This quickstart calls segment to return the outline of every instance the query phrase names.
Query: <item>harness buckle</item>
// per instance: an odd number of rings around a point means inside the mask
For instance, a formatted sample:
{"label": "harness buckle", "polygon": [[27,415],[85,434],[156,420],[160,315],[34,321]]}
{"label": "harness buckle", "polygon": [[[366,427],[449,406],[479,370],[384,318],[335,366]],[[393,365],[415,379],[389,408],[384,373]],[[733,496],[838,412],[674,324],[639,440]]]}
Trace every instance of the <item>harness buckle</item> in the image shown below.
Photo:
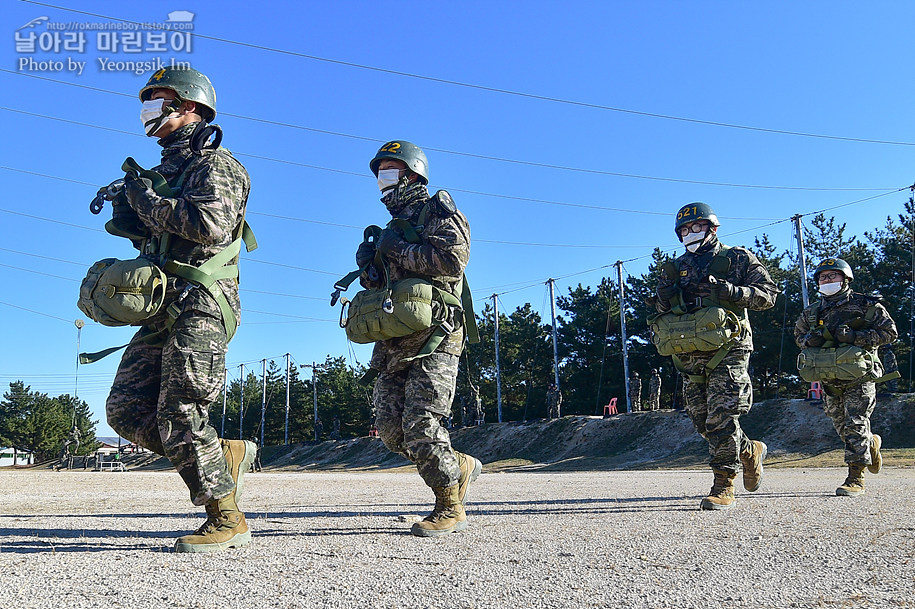
{"label": "harness buckle", "polygon": [[388,296],[383,302],[382,306],[382,310],[386,313],[391,314],[394,312],[394,308],[392,299]]}
{"label": "harness buckle", "polygon": [[339,286],[335,285],[335,290],[331,293],[331,297],[330,306],[335,306],[341,295],[342,291]]}

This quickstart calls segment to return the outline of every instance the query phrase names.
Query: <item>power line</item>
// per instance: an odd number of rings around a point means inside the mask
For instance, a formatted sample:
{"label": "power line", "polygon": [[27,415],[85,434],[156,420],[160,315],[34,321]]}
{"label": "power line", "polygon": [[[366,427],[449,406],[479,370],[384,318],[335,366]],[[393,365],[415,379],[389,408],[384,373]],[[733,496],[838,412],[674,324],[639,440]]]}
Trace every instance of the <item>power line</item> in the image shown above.
{"label": "power line", "polygon": [[[813,191],[863,191],[886,190],[882,188],[838,188],[747,184],[674,178],[583,168],[472,153],[425,146],[425,150],[466,157],[527,166],[598,175],[656,181],[725,187],[759,189]],[[324,130],[299,125],[222,112],[223,115],[250,121],[260,122],[334,136],[381,143],[385,140]],[[39,114],[1,106],[0,110],[19,113],[72,124],[97,128],[113,132],[126,134],[138,137],[146,137],[138,133]],[[237,155],[321,170],[366,177],[366,174],[333,169],[297,162],[237,152]],[[503,195],[451,189],[457,192],[464,192],[499,197]],[[66,85],[74,84],[44,77],[36,77],[43,80]],[[0,68],[0,72],[26,76],[32,75]],[[91,88],[95,90],[111,93],[117,93],[103,89]]]}
{"label": "power line", "polygon": [[[272,47],[201,34],[195,31],[194,36],[203,39],[327,63],[454,86],[522,98],[593,109],[689,123],[766,133],[831,140],[892,145],[914,146],[915,143],[909,142],[839,136],[760,127],[677,116],[630,109],[518,91],[413,73],[324,57]],[[134,21],[31,0],[20,0],[30,4],[116,21],[135,24],[140,23]]]}
{"label": "power line", "polygon": [[[542,247],[579,248],[628,249],[651,247],[644,245],[614,245],[562,244],[521,242],[498,240],[490,240],[475,238],[474,242],[510,245]],[[269,213],[250,211],[247,215],[268,217],[276,219],[359,230],[364,228],[358,226]],[[0,166],[1,169],[70,182],[95,186],[84,182],[56,176],[13,168]],[[634,213],[642,213],[654,215],[660,214],[660,212],[648,212],[640,210],[613,210]],[[722,219],[762,220],[758,218],[730,218],[722,215]],[[53,220],[36,216],[27,216],[36,219]],[[313,271],[334,275],[338,274],[324,271]],[[19,213],[1,209],[0,212]],[[90,229],[99,232],[105,232],[98,229]],[[291,267],[307,270],[302,267]],[[608,208],[595,208],[599,209],[610,209]],[[670,214],[662,213],[666,216]]]}
{"label": "power line", "polygon": [[0,300],[0,304],[10,307],[29,312],[35,314],[65,322],[69,324],[73,323],[73,320],[59,317],[38,311],[24,307],[1,301]]}

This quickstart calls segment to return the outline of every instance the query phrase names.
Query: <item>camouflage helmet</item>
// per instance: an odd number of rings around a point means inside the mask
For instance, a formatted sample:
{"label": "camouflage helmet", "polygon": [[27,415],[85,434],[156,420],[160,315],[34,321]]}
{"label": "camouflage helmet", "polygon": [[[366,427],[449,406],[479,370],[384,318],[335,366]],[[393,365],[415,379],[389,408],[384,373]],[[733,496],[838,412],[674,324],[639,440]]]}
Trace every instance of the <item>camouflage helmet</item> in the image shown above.
{"label": "camouflage helmet", "polygon": [[153,73],[146,84],[139,92],[140,101],[148,101],[152,96],[153,90],[162,88],[174,91],[178,98],[183,101],[194,101],[198,106],[198,112],[207,123],[212,122],[216,115],[216,96],[214,87],[208,78],[200,72],[190,67],[174,67],[168,66]]}
{"label": "camouflage helmet", "polygon": [[713,209],[708,204],[700,202],[693,202],[680,208],[677,214],[675,222],[675,232],[682,243],[682,238],[679,231],[681,227],[689,223],[699,220],[708,220],[712,226],[720,226],[720,223]]}
{"label": "camouflage helmet", "polygon": [[851,282],[854,278],[852,268],[847,262],[839,258],[828,258],[823,260],[822,260],[816,268],[813,276],[814,282],[818,282],[818,277],[821,272],[828,271],[839,271]]}
{"label": "camouflage helmet", "polygon": [[419,175],[423,184],[428,184],[428,161],[422,149],[408,141],[398,140],[385,143],[378,151],[374,157],[370,162],[370,169],[377,178],[378,172],[378,168],[382,160],[387,159],[393,159],[401,161],[405,163],[408,169]]}

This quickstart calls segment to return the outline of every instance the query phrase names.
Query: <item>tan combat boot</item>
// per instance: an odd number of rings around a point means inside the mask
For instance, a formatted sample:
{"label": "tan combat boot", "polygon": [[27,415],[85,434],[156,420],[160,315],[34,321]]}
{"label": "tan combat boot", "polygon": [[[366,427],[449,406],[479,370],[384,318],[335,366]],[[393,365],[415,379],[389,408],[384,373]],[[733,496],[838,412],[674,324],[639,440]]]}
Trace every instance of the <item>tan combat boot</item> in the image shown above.
{"label": "tan combat boot", "polygon": [[743,470],[743,484],[745,489],[750,492],[754,492],[760,488],[763,476],[763,462],[767,454],[767,448],[766,444],[760,441],[750,440],[750,451],[741,453],[740,458]]}
{"label": "tan combat boot", "polygon": [[466,506],[466,502],[467,492],[471,483],[475,481],[481,473],[482,467],[482,463],[477,459],[469,455],[454,451],[459,463],[460,468],[459,489],[459,499],[462,504]]}
{"label": "tan combat boot", "polygon": [[206,504],[207,521],[192,534],[181,537],[175,542],[174,552],[193,552],[197,553],[214,552],[230,548],[237,548],[249,544],[251,536],[245,520],[244,514],[238,510],[234,499],[233,494],[221,499],[212,501]]}
{"label": "tan combat boot", "polygon": [[220,439],[220,442],[229,472],[236,486],[233,492],[234,499],[236,504],[240,502],[244,486],[244,475],[250,471],[257,454],[257,445],[250,441]]}
{"label": "tan combat boot", "polygon": [[702,510],[720,510],[729,508],[735,503],[734,486],[734,480],[737,474],[721,470],[713,470],[714,474],[714,482],[708,496],[702,499],[700,506]]}
{"label": "tan combat boot", "polygon": [[839,486],[836,490],[836,496],[847,496],[851,497],[860,495],[865,492],[864,470],[866,466],[857,464],[848,464],[849,473],[843,485]]}
{"label": "tan combat boot", "polygon": [[436,503],[432,513],[421,521],[413,524],[411,531],[414,536],[429,537],[439,536],[465,529],[468,525],[464,508],[459,498],[459,484],[443,488],[433,488],[436,498]]}
{"label": "tan combat boot", "polygon": [[872,434],[869,448],[871,459],[871,465],[867,466],[868,471],[873,474],[877,474],[881,471],[882,465],[882,456],[880,451],[882,444],[882,437],[876,434]]}

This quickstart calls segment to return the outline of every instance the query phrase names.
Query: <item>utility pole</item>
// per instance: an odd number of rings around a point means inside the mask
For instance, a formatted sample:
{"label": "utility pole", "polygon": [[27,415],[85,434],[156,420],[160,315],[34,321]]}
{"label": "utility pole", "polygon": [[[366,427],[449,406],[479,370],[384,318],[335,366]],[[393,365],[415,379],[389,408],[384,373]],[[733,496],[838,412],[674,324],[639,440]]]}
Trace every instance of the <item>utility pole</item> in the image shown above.
{"label": "utility pole", "polygon": [[221,426],[220,433],[220,437],[225,438],[225,424],[227,404],[228,378],[228,372],[227,367],[224,371],[224,395],[222,413]]}
{"label": "utility pole", "polygon": [[313,397],[314,419],[315,422],[314,429],[315,440],[318,441],[318,432],[317,428],[318,416],[318,411],[317,388],[316,377],[317,367],[315,361],[312,364],[313,378],[312,376],[313,386]]}
{"label": "utility pole", "polygon": [[79,354],[80,350],[81,335],[81,331],[85,324],[84,320],[80,319],[76,319],[74,323],[77,330],[77,347],[76,370],[75,379],[73,412],[71,424],[71,429],[76,423],[76,410],[78,399],[78,378],[80,362]]}
{"label": "utility pole", "polygon": [[553,354],[554,362],[554,383],[557,391],[560,390],[558,363],[557,330],[555,310],[554,279],[550,278],[547,282],[549,287],[551,311],[552,331]]}
{"label": "utility pole", "polygon": [[624,288],[622,274],[622,261],[618,261],[614,264],[617,267],[619,292],[621,331],[622,352],[623,360],[624,383],[626,396],[626,413],[632,412],[632,406],[630,402],[630,385],[628,359],[628,353],[627,336],[625,314],[626,309],[624,295]]}
{"label": "utility pole", "polygon": [[805,254],[802,235],[801,224],[802,215],[797,214],[791,218],[795,222],[796,236],[798,247],[801,287],[803,308],[806,308],[809,304],[808,286],[807,281]]}
{"label": "utility pole", "polygon": [[263,365],[262,376],[262,407],[260,421],[260,447],[263,448],[264,444],[265,428],[266,392],[266,357],[262,361]]}
{"label": "utility pole", "polygon": [[496,376],[497,406],[498,422],[502,423],[502,407],[501,384],[501,379],[499,357],[499,323],[498,300],[498,295],[494,293],[491,297],[493,301],[494,315],[494,332],[495,354]]}
{"label": "utility pole", "polygon": [[[912,380],[913,370],[913,355],[915,355],[913,340],[915,337],[915,214],[910,216],[910,225],[911,241],[910,246],[912,261],[912,274],[909,288],[910,292],[910,351],[908,392],[912,394],[913,384]],[[910,205],[915,207],[915,198],[910,197]],[[913,186],[913,192],[915,192],[915,186]]]}
{"label": "utility pole", "polygon": [[289,420],[290,398],[290,353],[285,354],[286,360],[286,396],[285,411],[284,444],[289,445]]}
{"label": "utility pole", "polygon": [[244,364],[240,364],[240,389],[239,412],[239,439],[243,440],[243,427],[244,405],[244,389],[245,383],[244,368]]}

